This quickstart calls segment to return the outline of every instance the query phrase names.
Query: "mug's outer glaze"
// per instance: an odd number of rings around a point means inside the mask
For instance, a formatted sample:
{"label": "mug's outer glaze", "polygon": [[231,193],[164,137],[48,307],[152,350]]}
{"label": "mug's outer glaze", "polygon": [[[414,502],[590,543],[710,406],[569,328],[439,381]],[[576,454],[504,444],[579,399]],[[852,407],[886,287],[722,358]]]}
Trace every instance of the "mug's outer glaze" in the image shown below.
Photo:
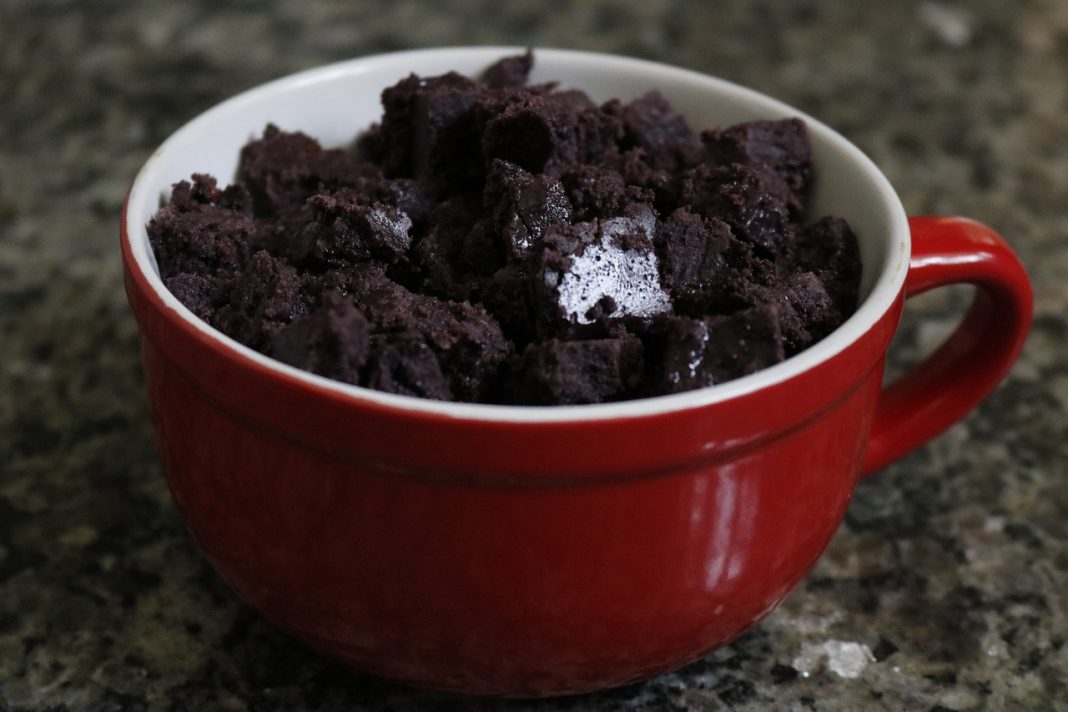
{"label": "mug's outer glaze", "polygon": [[[524,408],[442,404],[373,393],[294,371],[245,349],[198,322],[162,288],[148,252],[144,225],[166,185],[182,177],[186,159],[167,161],[181,141],[165,144],[138,177],[123,212],[122,243],[128,296],[141,330],[145,373],[163,465],[173,496],[198,544],[225,580],[269,620],[319,651],[374,673],[420,685],[468,693],[537,696],[579,692],[621,684],[681,666],[736,637],[781,602],[818,558],[840,523],[859,476],[914,448],[963,416],[999,382],[1021,349],[1030,322],[1031,294],[1027,275],[1009,247],[989,229],[959,218],[912,219],[912,256],[899,202],[876,169],[841,138],[813,123],[827,156],[868,176],[873,187],[854,186],[822,200],[829,208],[881,205],[886,215],[864,224],[868,298],[852,320],[813,349],[765,372],[706,391],[612,406]],[[885,355],[907,296],[953,281],[977,284],[977,299],[960,328],[935,355],[879,396]],[[380,88],[413,71],[475,70],[512,49],[480,48],[409,53],[344,63],[278,82],[234,99],[183,129],[191,142],[229,112],[255,112],[257,100],[312,84],[380,73]],[[592,61],[585,77],[611,94],[624,94],[629,84],[686,78],[687,86],[742,102],[724,117],[692,121],[700,127],[748,117],[796,113],[764,97],[683,70],[598,55],[540,50],[536,60],[558,70]],[[364,124],[346,125],[349,137]]]}

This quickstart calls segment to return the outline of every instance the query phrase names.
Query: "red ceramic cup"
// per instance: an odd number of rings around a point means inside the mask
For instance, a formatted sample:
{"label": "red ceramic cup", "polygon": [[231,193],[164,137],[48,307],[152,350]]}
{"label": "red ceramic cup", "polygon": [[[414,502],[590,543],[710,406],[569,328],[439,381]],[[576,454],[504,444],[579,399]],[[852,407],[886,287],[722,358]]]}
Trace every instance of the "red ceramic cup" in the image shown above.
{"label": "red ceramic cup", "polygon": [[[676,668],[735,638],[780,603],[817,559],[840,523],[858,479],[925,442],[966,414],[1000,381],[1018,354],[1030,324],[1032,296],[1027,275],[1011,249],[990,229],[962,218],[906,218],[896,194],[878,169],[855,147],[821,123],[770,98],[701,74],[633,59],[568,51],[538,50],[533,81],[553,80],[587,90],[595,99],[628,98],[657,87],[699,128],[758,118],[801,116],[809,123],[817,174],[811,213],[846,217],[859,235],[864,272],[861,307],[842,327],[813,347],[765,371],[704,390],[617,404],[563,407],[514,407],[434,402],[370,391],[305,373],[251,351],[202,323],[163,288],[144,228],[173,182],[204,170],[225,179],[233,175],[240,146],[270,121],[340,145],[378,117],[378,91],[409,73],[476,72],[514,48],[459,48],[374,56],[312,70],[253,89],[210,110],[180,129],[153,154],[130,189],[122,221],[122,246],[128,297],[141,329],[145,372],[163,464],[175,500],[201,549],[228,583],[270,621],[315,649],[382,676],[453,691],[521,696],[570,693],[617,685]],[[976,299],[961,325],[940,349],[899,381],[881,390],[885,354],[906,297],[953,282],[977,285]]]}

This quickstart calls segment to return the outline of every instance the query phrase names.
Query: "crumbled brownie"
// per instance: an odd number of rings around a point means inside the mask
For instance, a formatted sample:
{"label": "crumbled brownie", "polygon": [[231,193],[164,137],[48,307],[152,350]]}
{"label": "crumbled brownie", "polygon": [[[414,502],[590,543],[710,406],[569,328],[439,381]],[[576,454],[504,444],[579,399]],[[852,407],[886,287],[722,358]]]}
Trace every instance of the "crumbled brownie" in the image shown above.
{"label": "crumbled brownie", "polygon": [[238,179],[251,195],[257,216],[289,216],[300,212],[306,199],[315,194],[321,186],[333,189],[349,184],[360,174],[360,168],[349,153],[339,149],[324,150],[316,140],[300,132],[283,132],[276,125],[268,124],[261,139],[251,141],[242,149],[238,171]]}
{"label": "crumbled brownie", "polygon": [[464,196],[445,200],[432,211],[427,230],[408,254],[422,277],[422,290],[459,301],[470,299],[480,280],[492,274],[504,264],[493,230],[481,216],[483,212],[480,202],[473,196]]}
{"label": "crumbled brownie", "polygon": [[793,194],[777,175],[741,164],[713,167],[703,164],[681,174],[680,191],[682,204],[707,217],[718,217],[731,226],[734,233],[770,254],[775,254],[781,247],[787,231]]}
{"label": "crumbled brownie", "polygon": [[702,319],[683,317],[670,317],[665,328],[661,371],[659,375],[660,387],[667,392],[678,392],[712,385],[774,365],[785,358],[783,336],[780,329],[779,310],[778,305],[761,305],[729,315],[715,316]]}
{"label": "crumbled brownie", "polygon": [[543,232],[552,226],[570,224],[571,207],[561,182],[550,176],[532,174],[518,166],[496,158],[492,164],[484,190],[486,207],[491,213],[494,228],[500,238],[505,256],[510,259],[517,259],[526,255],[540,240]]}
{"label": "crumbled brownie", "polygon": [[334,194],[321,193],[310,198],[307,203],[313,218],[283,248],[284,255],[299,264],[310,263],[335,266],[364,261],[374,258],[387,263],[395,262],[405,255],[410,245],[412,221],[405,212],[395,207],[376,202],[366,205],[348,188]]}
{"label": "crumbled brownie", "polygon": [[228,303],[216,311],[213,325],[229,336],[258,350],[267,350],[273,336],[295,317],[306,313],[308,305],[302,289],[303,281],[297,269],[261,249],[250,258],[246,267],[235,279]]}
{"label": "crumbled brownie", "polygon": [[369,356],[371,328],[368,321],[351,300],[346,299],[335,291],[325,296],[321,305],[311,313],[297,318],[273,336],[270,354],[279,360],[320,375],[353,384],[360,383],[361,371]]}
{"label": "crumbled brownie", "polygon": [[640,381],[643,368],[641,341],[635,336],[625,333],[619,337],[579,341],[565,341],[553,339],[528,345],[518,360],[513,383],[514,397],[520,402],[538,405],[563,404],[589,404],[624,398],[635,393]]}
{"label": "crumbled brownie", "polygon": [[447,379],[443,373],[437,357],[422,335],[410,330],[397,333],[385,333],[372,336],[372,350],[365,380],[367,387],[386,392],[440,400],[452,400],[453,396]]}
{"label": "crumbled brownie", "polygon": [[813,177],[811,149],[801,120],[757,121],[695,133],[681,114],[655,89],[627,103],[614,99],[599,105],[582,91],[526,82],[536,57],[529,53],[499,60],[476,81],[453,72],[435,77],[408,76],[382,92],[382,120],[359,136],[352,150],[322,148],[313,138],[270,126],[241,152],[236,184],[222,190],[205,174],[176,184],[169,201],[149,223],[148,232],[164,284],[195,314],[228,335],[282,361],[333,379],[393,393],[443,400],[544,405],[594,403],[676,392],[713,385],[772,365],[824,338],[856,309],[861,271],[857,239],[843,219],[828,216],[804,226],[804,200]]}
{"label": "crumbled brownie", "polygon": [[810,271],[818,277],[831,296],[842,317],[846,317],[856,309],[861,275],[859,249],[856,237],[845,220],[832,216],[826,216],[803,229],[795,245],[794,258],[798,269]]}
{"label": "crumbled brownie", "polygon": [[223,191],[218,190],[215,178],[201,174],[194,174],[192,183],[183,180],[174,186],[170,202],[153,217],[147,229],[162,279],[181,274],[196,274],[207,277],[232,276],[243,268],[254,249],[256,228],[247,192],[242,186],[232,186]]}
{"label": "crumbled brownie", "polygon": [[512,87],[520,87],[524,85],[533,66],[534,59],[532,51],[528,49],[525,54],[503,58],[490,66],[482,73],[481,78],[482,83],[492,89]]}
{"label": "crumbled brownie", "polygon": [[653,169],[674,172],[697,164],[702,159],[702,145],[689,126],[684,117],[677,113],[660,92],[653,90],[625,106],[622,112],[625,140],[628,145],[641,148],[648,163]]}
{"label": "crumbled brownie", "polygon": [[805,125],[799,118],[778,121],[755,121],[724,128],[703,131],[701,135],[709,161],[717,165],[744,164],[776,173],[796,195],[799,203],[812,177],[811,150]]}
{"label": "crumbled brownie", "polygon": [[794,355],[826,336],[841,322],[842,318],[831,297],[819,279],[810,271],[790,275],[775,288],[768,290],[769,298],[780,306],[780,319],[786,355]]}
{"label": "crumbled brownie", "polygon": [[729,267],[727,253],[735,239],[729,225],[716,218],[706,218],[685,208],[680,208],[658,224],[656,242],[663,284],[668,289],[675,304],[684,303],[704,305],[719,289],[724,271]]}
{"label": "crumbled brownie", "polygon": [[478,401],[488,398],[493,391],[500,368],[511,354],[512,348],[495,319],[481,306],[463,302],[444,302],[435,298],[419,295],[413,299],[410,317],[415,329],[422,333],[437,354],[449,380],[452,392],[457,399]]}
{"label": "crumbled brownie", "polygon": [[566,171],[561,178],[572,209],[572,219],[576,222],[583,222],[598,218],[604,218],[622,214],[627,205],[638,204],[652,204],[654,196],[652,192],[635,184],[628,184],[621,173],[611,169],[588,164],[578,164]]}
{"label": "crumbled brownie", "polygon": [[166,288],[182,303],[199,318],[210,323],[214,322],[216,308],[219,302],[228,298],[227,289],[230,285],[229,280],[222,280],[213,276],[201,274],[180,273],[163,279]]}
{"label": "crumbled brownie", "polygon": [[498,322],[507,338],[518,347],[522,347],[536,338],[536,313],[530,276],[528,273],[529,265],[524,263],[514,263],[501,268],[482,284],[480,293],[482,304]]}
{"label": "crumbled brownie", "polygon": [[534,94],[513,103],[486,124],[482,140],[482,151],[486,160],[501,159],[511,162],[532,173],[544,173],[558,177],[565,167],[576,162],[579,154],[578,126],[580,113],[565,101],[553,101],[549,96]]}

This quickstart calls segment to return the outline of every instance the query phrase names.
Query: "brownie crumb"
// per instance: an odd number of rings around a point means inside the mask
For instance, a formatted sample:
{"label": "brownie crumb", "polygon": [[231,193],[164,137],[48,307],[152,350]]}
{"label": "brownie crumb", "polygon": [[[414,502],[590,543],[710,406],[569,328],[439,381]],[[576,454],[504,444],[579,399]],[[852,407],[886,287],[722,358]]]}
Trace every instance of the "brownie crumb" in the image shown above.
{"label": "brownie crumb", "polygon": [[481,76],[481,80],[484,85],[492,89],[512,87],[520,87],[524,85],[533,66],[534,58],[532,50],[528,49],[525,53],[521,55],[502,58],[486,69]]}
{"label": "brownie crumb", "polygon": [[441,400],[538,405],[602,403],[713,386],[773,365],[823,339],[856,310],[862,269],[857,238],[843,219],[828,215],[805,223],[805,200],[815,177],[806,126],[801,120],[757,121],[696,131],[656,88],[628,102],[614,99],[599,104],[579,90],[527,82],[537,57],[529,51],[497,61],[475,79],[452,72],[433,77],[407,76],[381,93],[382,119],[357,137],[351,149],[324,148],[312,137],[272,125],[242,149],[235,184],[224,188],[204,173],[179,182],[147,228],[163,283],[194,314],[229,336],[280,361],[326,377],[391,393]]}

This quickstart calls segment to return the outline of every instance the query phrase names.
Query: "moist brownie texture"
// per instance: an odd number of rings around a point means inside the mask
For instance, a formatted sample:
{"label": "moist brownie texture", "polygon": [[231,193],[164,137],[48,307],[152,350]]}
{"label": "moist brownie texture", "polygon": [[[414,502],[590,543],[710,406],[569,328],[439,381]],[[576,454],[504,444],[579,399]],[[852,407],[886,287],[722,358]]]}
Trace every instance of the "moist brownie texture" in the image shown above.
{"label": "moist brownie texture", "polygon": [[758,121],[696,133],[656,90],[627,103],[615,99],[599,105],[582,92],[526,82],[535,58],[529,53],[499,60],[477,80],[451,73],[436,77],[409,76],[382,92],[383,117],[348,149],[324,149],[311,137],[268,125],[261,138],[243,147],[235,184],[222,189],[206,174],[179,183],[147,229],[166,287],[201,319],[249,347],[319,375],[384,391],[441,400],[544,405],[594,403],[673,393],[727,381],[779,362],[822,339],[856,309],[861,269],[856,238],[844,220],[830,216],[808,221],[804,204],[814,173],[805,125],[800,120]]}

